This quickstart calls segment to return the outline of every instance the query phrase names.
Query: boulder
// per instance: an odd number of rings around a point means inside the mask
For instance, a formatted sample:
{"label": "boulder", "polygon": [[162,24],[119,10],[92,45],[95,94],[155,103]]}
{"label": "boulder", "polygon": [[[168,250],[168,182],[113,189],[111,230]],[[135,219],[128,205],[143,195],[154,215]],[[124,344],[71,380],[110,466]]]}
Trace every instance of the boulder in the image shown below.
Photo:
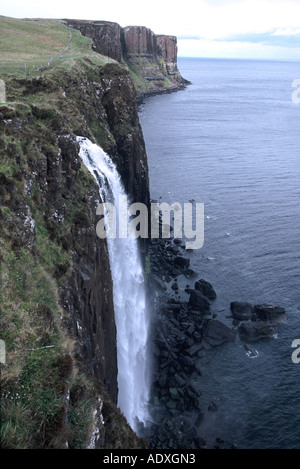
{"label": "boulder", "polygon": [[236,337],[236,332],[231,329],[226,325],[220,321],[215,319],[206,319],[203,324],[202,333],[202,342],[212,347],[224,344],[224,343],[229,342],[235,341]]}
{"label": "boulder", "polygon": [[258,322],[248,321],[250,322],[245,322],[240,325],[238,329],[241,338],[249,342],[255,342],[262,339],[274,337],[273,336],[275,332],[273,328],[269,324],[265,322]]}
{"label": "boulder", "polygon": [[242,302],[234,301],[235,302],[231,302],[230,307],[232,313],[232,317],[236,320],[241,321],[250,320],[253,314],[253,308],[251,304],[246,302]]}
{"label": "boulder", "polygon": [[171,253],[172,254],[177,256],[180,252],[179,248],[176,246],[171,246],[173,245],[167,247],[167,251]]}
{"label": "boulder", "polygon": [[197,276],[196,272],[192,269],[189,268],[184,271],[184,275],[188,278],[192,278]]}
{"label": "boulder", "polygon": [[174,260],[174,263],[175,267],[182,269],[186,269],[188,268],[190,264],[190,260],[189,258],[185,258],[181,256],[177,256]]}
{"label": "boulder", "polygon": [[197,354],[197,353],[203,349],[203,347],[202,343],[198,343],[193,345],[187,350],[187,353],[190,355],[188,356],[193,356]]}
{"label": "boulder", "polygon": [[208,410],[211,411],[217,411],[218,409],[218,408],[215,402],[211,401],[208,406]]}
{"label": "boulder", "polygon": [[208,282],[203,279],[199,279],[195,284],[195,289],[201,292],[203,296],[204,296],[210,299],[210,300],[214,300],[216,298],[216,294],[212,285]]}
{"label": "boulder", "polygon": [[209,314],[210,310],[210,303],[209,301],[200,291],[196,290],[192,290],[190,294],[189,303],[188,303],[190,307],[194,310],[202,312],[204,314]]}
{"label": "boulder", "polygon": [[259,305],[255,305],[254,308],[254,313],[259,320],[262,321],[269,321],[273,323],[279,322],[285,318],[285,314],[286,314],[285,308],[281,307],[271,304],[261,304]]}
{"label": "boulder", "polygon": [[174,400],[178,400],[179,398],[179,394],[177,389],[175,388],[169,388],[169,391],[172,399]]}

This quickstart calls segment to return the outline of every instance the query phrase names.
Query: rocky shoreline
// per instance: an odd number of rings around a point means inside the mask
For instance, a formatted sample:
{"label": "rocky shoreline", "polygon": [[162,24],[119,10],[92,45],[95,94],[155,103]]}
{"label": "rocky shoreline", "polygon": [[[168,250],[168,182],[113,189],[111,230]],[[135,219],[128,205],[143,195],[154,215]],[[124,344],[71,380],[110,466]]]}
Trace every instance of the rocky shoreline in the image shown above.
{"label": "rocky shoreline", "polygon": [[177,85],[174,85],[169,88],[164,88],[153,90],[138,93],[136,98],[137,106],[139,106],[143,104],[145,99],[151,97],[165,94],[169,94],[175,92],[183,90],[189,85],[192,83],[186,79],[182,79],[182,83]]}
{"label": "rocky shoreline", "polygon": [[[153,365],[152,399],[150,403],[152,424],[147,430],[145,436],[149,443],[149,449],[202,449],[210,447],[201,434],[201,425],[205,415],[218,411],[218,406],[212,397],[208,405],[202,407],[207,400],[201,398],[207,379],[202,369],[201,360],[209,350],[228,342],[234,342],[239,334],[248,353],[254,353],[248,343],[273,337],[275,333],[274,327],[285,318],[285,309],[277,306],[265,304],[252,306],[251,304],[234,301],[230,304],[231,315],[226,317],[232,319],[232,328],[228,326],[217,318],[217,314],[213,312],[213,303],[216,298],[216,292],[211,284],[197,275],[190,267],[190,259],[186,254],[184,243],[178,239],[151,239],[148,250],[150,262],[150,273],[148,279],[149,293],[155,306],[155,316],[151,330]],[[213,448],[235,448],[234,444],[223,439],[222,435],[216,433]],[[182,283],[178,281],[179,276],[186,278],[186,285],[183,291],[190,296],[188,300],[182,300]]]}

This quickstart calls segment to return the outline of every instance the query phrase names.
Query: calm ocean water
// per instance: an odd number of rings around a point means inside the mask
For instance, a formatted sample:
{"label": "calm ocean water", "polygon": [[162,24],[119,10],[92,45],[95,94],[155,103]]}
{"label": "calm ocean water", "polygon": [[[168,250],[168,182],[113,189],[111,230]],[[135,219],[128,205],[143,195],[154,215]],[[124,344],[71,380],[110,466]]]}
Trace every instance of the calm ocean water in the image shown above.
{"label": "calm ocean water", "polygon": [[[254,347],[260,354],[257,358],[249,358],[240,340],[214,349],[201,360],[201,366],[209,380],[202,399],[215,400],[219,410],[204,421],[201,430],[203,437],[209,442],[216,433],[243,448],[300,448],[300,364],[294,364],[291,359],[293,339],[300,339],[300,159],[299,154],[300,104],[292,104],[293,80],[300,77],[300,62],[187,59],[181,58],[178,63],[182,75],[193,83],[184,91],[147,99],[140,109],[140,119],[145,139],[149,163],[151,197],[160,201],[185,203],[192,199],[205,204],[205,239],[203,248],[189,253],[192,268],[213,284],[218,296],[213,306],[219,319],[231,326],[229,306],[231,301],[247,301],[254,304],[266,302],[284,306],[287,311],[287,320],[276,328],[275,339],[258,342]],[[187,283],[183,277],[182,286]]]}

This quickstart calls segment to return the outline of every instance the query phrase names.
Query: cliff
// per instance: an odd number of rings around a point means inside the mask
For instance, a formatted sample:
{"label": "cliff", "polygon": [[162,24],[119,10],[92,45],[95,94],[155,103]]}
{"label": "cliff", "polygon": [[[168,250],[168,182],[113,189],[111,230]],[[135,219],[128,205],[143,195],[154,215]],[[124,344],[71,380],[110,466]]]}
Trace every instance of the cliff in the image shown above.
{"label": "cliff", "polygon": [[138,99],[142,99],[145,96],[153,94],[174,91],[182,88],[188,84],[188,81],[183,78],[180,73],[177,66],[177,39],[175,36],[161,35],[154,34],[150,29],[143,26],[129,26],[122,28],[116,23],[101,21],[93,21],[71,20],[64,20],[68,26],[79,30],[81,34],[92,39],[93,43],[93,49],[97,52],[114,59],[128,67],[136,89]]}
{"label": "cliff", "polygon": [[[6,86],[6,102],[0,106],[0,220],[1,238],[1,339],[5,341],[7,354],[6,365],[2,367],[2,412],[3,431],[2,446],[8,448],[119,448],[142,447],[146,444],[134,434],[116,406],[117,386],[116,336],[112,293],[113,289],[106,241],[96,237],[96,208],[99,201],[99,192],[94,180],[80,161],[76,135],[85,136],[99,144],[116,163],[126,188],[132,199],[149,203],[148,169],[144,143],[136,107],[136,93],[129,73],[122,65],[91,50],[91,41],[76,31],[70,32],[60,21],[20,20],[0,18],[7,37],[19,32],[11,46],[10,61],[0,71]],[[25,68],[14,51],[18,40],[21,48],[26,35],[26,52],[32,61]],[[46,43],[37,56],[36,48],[42,26]]]}

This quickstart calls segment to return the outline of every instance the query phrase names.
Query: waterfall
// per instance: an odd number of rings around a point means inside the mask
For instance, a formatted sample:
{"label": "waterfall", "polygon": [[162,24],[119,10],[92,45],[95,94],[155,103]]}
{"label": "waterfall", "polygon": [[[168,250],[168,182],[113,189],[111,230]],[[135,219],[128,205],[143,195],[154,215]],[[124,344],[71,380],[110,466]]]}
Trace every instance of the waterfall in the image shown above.
{"label": "waterfall", "polygon": [[[113,284],[113,296],[117,337],[118,389],[118,406],[131,426],[136,432],[140,422],[146,424],[148,417],[147,405],[149,396],[149,364],[147,358],[148,319],[143,269],[137,239],[132,238],[108,237],[107,239]],[[80,147],[79,155],[87,168],[94,177],[98,184],[101,201],[113,204],[118,214],[119,200],[126,196],[120,177],[114,164],[110,158],[100,147],[84,137],[77,137]]]}

